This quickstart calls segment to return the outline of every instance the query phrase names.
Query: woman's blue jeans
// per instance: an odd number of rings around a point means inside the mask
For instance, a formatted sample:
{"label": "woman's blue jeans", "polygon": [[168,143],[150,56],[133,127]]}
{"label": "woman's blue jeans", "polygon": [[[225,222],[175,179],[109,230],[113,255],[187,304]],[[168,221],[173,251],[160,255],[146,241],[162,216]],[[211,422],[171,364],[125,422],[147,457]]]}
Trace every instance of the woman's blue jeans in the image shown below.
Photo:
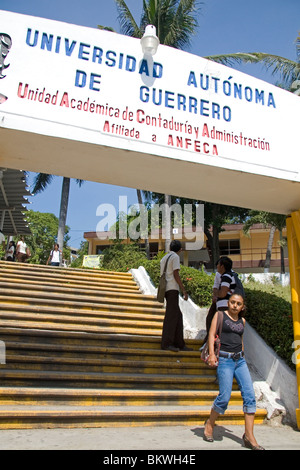
{"label": "woman's blue jeans", "polygon": [[219,394],[213,404],[213,409],[220,414],[224,414],[227,408],[231,396],[233,380],[235,378],[238,384],[243,400],[243,409],[244,413],[255,413],[256,409],[256,400],[252,381],[248,367],[244,357],[238,359],[219,357],[219,364],[217,370],[217,374],[219,385]]}

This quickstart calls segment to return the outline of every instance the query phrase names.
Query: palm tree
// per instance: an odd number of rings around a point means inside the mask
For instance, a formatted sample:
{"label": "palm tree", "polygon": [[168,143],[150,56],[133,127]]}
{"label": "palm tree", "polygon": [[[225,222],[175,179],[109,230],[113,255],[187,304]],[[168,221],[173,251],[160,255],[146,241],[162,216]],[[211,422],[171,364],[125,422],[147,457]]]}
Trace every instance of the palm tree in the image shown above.
{"label": "palm tree", "polygon": [[121,32],[125,35],[138,38],[142,37],[146,26],[150,24],[155,26],[160,43],[174,48],[183,49],[190,45],[190,37],[195,34],[198,25],[197,16],[200,9],[198,0],[143,0],[143,10],[139,27],[124,0],[116,0],[118,11],[118,19],[120,23]]}
{"label": "palm tree", "polygon": [[[118,11],[118,18],[120,25],[121,33],[132,37],[141,38],[147,25],[151,24],[155,26],[160,43],[172,47],[184,50],[189,47],[191,38],[196,32],[198,25],[197,17],[201,9],[200,3],[196,0],[143,0],[143,9],[140,24],[138,25],[124,0],[115,0]],[[285,88],[289,89],[300,96],[300,35],[296,41],[298,61],[296,62],[283,57],[260,52],[236,53],[206,56],[206,59],[225,65],[233,67],[236,64],[261,63],[274,74],[280,73],[284,82]],[[169,243],[171,238],[171,224],[168,224],[170,228],[165,244],[165,251],[169,251]],[[170,205],[170,196],[165,195],[165,203]],[[113,31],[110,27],[97,26],[101,29]]]}
{"label": "palm tree", "polygon": [[[143,0],[143,11],[139,27],[124,0],[115,0],[118,8],[118,17],[122,33],[132,37],[141,38],[148,23],[156,26],[157,34],[161,44],[184,50],[190,45],[190,39],[196,32],[198,26],[197,17],[201,9],[198,1],[194,0],[147,0]],[[300,96],[300,34],[296,39],[296,51],[298,60],[294,61],[277,55],[259,52],[245,52],[206,56],[203,58],[225,65],[232,67],[237,64],[262,63],[274,75],[280,73],[285,86],[288,90],[294,85]],[[100,26],[98,27],[112,31],[114,29]]]}
{"label": "palm tree", "polygon": [[[146,255],[149,260],[150,257],[150,250],[148,232],[148,228],[147,226],[147,231],[145,234],[145,243]],[[139,206],[140,208],[143,204],[143,199],[142,194],[145,194],[146,192],[139,189],[137,189],[137,197]]]}
{"label": "palm tree", "polygon": [[[65,230],[67,215],[68,204],[70,188],[70,178],[64,176],[63,178],[60,209],[59,220],[58,232],[57,237],[57,242],[61,250],[63,250],[63,246],[64,240]],[[54,175],[43,173],[39,173],[35,176],[34,181],[33,194],[36,194],[45,190],[48,185],[52,182]],[[81,187],[83,180],[77,179],[76,181]]]}

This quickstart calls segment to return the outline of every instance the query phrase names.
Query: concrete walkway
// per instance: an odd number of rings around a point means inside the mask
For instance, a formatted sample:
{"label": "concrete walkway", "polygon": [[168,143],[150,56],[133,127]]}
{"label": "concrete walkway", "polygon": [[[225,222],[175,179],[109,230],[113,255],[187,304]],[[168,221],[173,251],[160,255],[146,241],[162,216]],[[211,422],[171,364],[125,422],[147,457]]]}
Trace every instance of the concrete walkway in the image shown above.
{"label": "concrete walkway", "polygon": [[[242,438],[244,426],[220,425],[215,428],[214,443],[208,443],[203,440],[203,427],[174,426],[170,427],[144,427],[110,428],[64,429],[7,430],[0,430],[0,450],[103,450],[108,451],[119,450],[130,451],[139,450],[150,451],[165,450],[178,452],[182,450],[187,450],[197,453],[201,450],[248,450],[243,447]],[[258,442],[267,450],[300,450],[300,432],[288,426],[256,425],[255,430],[255,435]]]}

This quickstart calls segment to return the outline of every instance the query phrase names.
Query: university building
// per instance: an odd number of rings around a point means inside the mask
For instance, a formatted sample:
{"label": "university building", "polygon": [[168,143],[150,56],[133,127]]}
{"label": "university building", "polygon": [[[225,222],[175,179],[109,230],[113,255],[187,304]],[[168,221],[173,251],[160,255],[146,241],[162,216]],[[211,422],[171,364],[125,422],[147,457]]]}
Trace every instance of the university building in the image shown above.
{"label": "university building", "polygon": [[[264,272],[264,267],[270,232],[270,228],[266,228],[263,224],[255,224],[251,228],[247,236],[243,230],[243,224],[227,224],[223,226],[223,230],[219,235],[219,247],[221,256],[225,255],[230,257],[233,261],[234,268],[241,273],[255,273]],[[204,246],[199,250],[192,250],[186,249],[187,245],[193,240],[188,236],[186,238],[183,231],[181,239],[183,249],[181,256],[181,261],[183,265],[193,267],[197,269],[203,265],[210,271],[212,268],[210,250],[207,244],[206,238],[204,235]],[[88,242],[89,246],[88,251],[88,255],[101,255],[105,249],[112,245],[113,241],[113,232],[108,231],[99,233],[92,231],[84,233],[84,237]],[[277,229],[274,235],[270,267],[270,272],[280,272],[281,268],[281,255],[284,261],[285,271],[288,271],[288,258],[287,247],[283,246],[282,254],[280,246],[280,235]],[[161,235],[161,231],[157,231],[156,235],[152,233],[149,242],[150,257],[152,258],[159,252],[165,250],[165,241]],[[145,239],[139,241],[141,248],[145,248]],[[286,237],[286,229],[284,229],[282,235],[284,240]],[[130,239],[126,238],[122,243],[131,243]],[[172,235],[177,238],[176,234]]]}

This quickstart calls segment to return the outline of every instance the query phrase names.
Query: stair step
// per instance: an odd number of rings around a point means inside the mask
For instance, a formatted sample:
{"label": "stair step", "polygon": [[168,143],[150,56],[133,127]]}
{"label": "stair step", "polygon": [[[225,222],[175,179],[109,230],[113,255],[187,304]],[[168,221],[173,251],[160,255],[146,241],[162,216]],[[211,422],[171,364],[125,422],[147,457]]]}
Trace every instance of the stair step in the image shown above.
{"label": "stair step", "polygon": [[87,388],[94,387],[138,389],[145,388],[155,389],[163,387],[167,389],[179,390],[186,389],[208,389],[216,390],[218,386],[216,383],[214,375],[205,374],[197,375],[154,374],[132,373],[105,373],[68,371],[32,370],[17,370],[1,367],[0,372],[0,378],[2,385],[11,386],[21,385],[22,386],[35,386],[39,383],[43,386],[49,387],[54,386]]}
{"label": "stair step", "polygon": [[[17,323],[19,327],[25,328],[32,328],[57,331],[71,332],[78,331],[82,332],[107,333],[112,333],[129,335],[130,334],[135,335],[135,334],[139,335],[140,334],[153,336],[161,334],[161,329],[149,329],[125,327],[105,326],[99,327],[95,326],[70,324],[70,325],[62,323],[53,323],[40,321],[18,321]],[[1,320],[1,324],[5,327],[9,327],[13,328],[16,324],[16,320]]]}
{"label": "stair step", "polygon": [[[16,388],[10,387],[0,387],[0,405],[11,404],[52,405],[57,404],[58,406],[69,404],[85,406],[116,406],[121,407],[125,405],[136,406],[178,405],[183,406],[197,406],[210,405],[217,396],[218,391],[197,390],[187,391],[183,390],[177,391],[171,390],[167,391],[163,390],[140,390],[94,389],[48,388],[20,387]],[[242,399],[239,391],[233,391],[231,397],[230,404],[242,404]]]}
{"label": "stair step", "polygon": [[32,272],[42,274],[49,273],[55,275],[73,275],[77,277],[100,278],[106,277],[112,279],[120,278],[124,279],[128,279],[132,280],[132,276],[130,272],[112,271],[108,271],[99,269],[79,268],[75,268],[55,267],[47,265],[43,265],[26,263],[19,263],[17,262],[13,263],[5,261],[1,261],[0,269],[4,270],[6,272],[16,272],[21,273],[28,274]]}
{"label": "stair step", "polygon": [[29,342],[18,342],[6,341],[6,356],[11,355],[13,359],[15,354],[22,354],[25,358],[28,354],[32,356],[37,355],[51,356],[55,354],[61,357],[84,358],[85,360],[91,358],[109,358],[117,360],[123,360],[125,356],[130,360],[159,361],[160,364],[167,362],[172,363],[182,363],[182,364],[195,362],[204,365],[200,358],[200,353],[197,345],[195,350],[176,353],[176,354],[169,351],[165,351],[145,348],[128,348],[115,346],[111,347],[107,346],[92,346],[84,345],[60,344],[50,343],[52,344]]}
{"label": "stair step", "polygon": [[19,289],[35,291],[44,293],[49,291],[53,298],[53,286],[55,286],[55,293],[57,294],[66,292],[70,294],[85,296],[95,296],[103,300],[106,296],[108,300],[111,298],[126,302],[136,301],[140,302],[143,301],[143,304],[154,306],[158,309],[163,309],[163,304],[157,303],[155,296],[144,295],[139,291],[129,292],[126,290],[119,291],[112,287],[107,283],[99,289],[99,285],[86,288],[76,285],[71,285],[70,282],[62,284],[59,287],[55,281],[52,283],[47,280],[47,286],[40,280],[34,280],[22,279],[22,282],[16,282],[16,278],[11,278],[6,275],[5,277],[5,281],[1,280],[0,285],[1,291],[9,289],[13,292],[19,291]]}
{"label": "stair step", "polygon": [[[94,280],[84,281],[84,280],[62,277],[58,279],[54,275],[49,279],[37,274],[33,276],[29,275],[24,276],[15,274],[13,277],[8,277],[5,273],[5,279],[9,279],[16,284],[22,284],[32,285],[36,284],[38,285],[43,284],[51,287],[54,292],[58,282],[65,288],[72,288],[86,290],[91,289],[92,292],[97,291],[101,291],[109,293],[116,292],[118,295],[123,294],[126,296],[132,295],[133,296],[142,296],[137,285],[130,282],[130,284],[118,284],[110,282],[110,280],[104,280],[100,281]],[[150,298],[155,298],[151,296]]]}
{"label": "stair step", "polygon": [[39,306],[45,306],[60,307],[69,310],[77,309],[78,311],[82,310],[113,311],[117,310],[129,313],[151,314],[152,315],[159,314],[163,317],[164,312],[155,306],[141,306],[141,302],[128,303],[124,305],[116,299],[113,303],[111,299],[110,300],[87,297],[83,299],[73,296],[68,298],[67,295],[55,296],[39,298],[39,295],[33,296],[29,292],[19,291],[18,295],[13,295],[9,292],[5,292],[1,291],[0,300],[2,309],[9,309],[13,305],[19,308],[22,306],[30,306],[34,308],[38,301]]}
{"label": "stair step", "polygon": [[47,368],[48,371],[68,371],[72,367],[72,371],[85,372],[119,372],[126,373],[130,372],[146,374],[174,374],[193,375],[200,374],[204,371],[208,375],[215,375],[214,369],[207,369],[206,365],[200,362],[196,363],[164,362],[165,363],[152,361],[132,360],[125,359],[116,361],[115,359],[93,359],[55,356],[49,357],[42,356],[16,355],[11,356],[7,354],[5,366],[0,364],[0,371],[7,367],[11,369],[20,369],[25,370],[30,369],[38,370]]}
{"label": "stair step", "polygon": [[[44,407],[33,407],[26,405],[26,407],[5,407],[5,411],[0,408],[0,429],[53,428],[77,428],[106,427],[170,426],[173,425],[203,425],[206,420],[209,416],[210,410],[197,407],[193,409],[188,409],[180,407],[175,407],[167,410],[163,407],[155,407],[155,410],[146,408],[139,410],[128,407],[120,411],[113,408],[98,409],[94,406],[92,410],[86,407],[76,408],[77,409],[66,407],[63,409]],[[242,410],[233,408],[229,410],[222,416],[220,416],[219,421],[224,424],[235,424],[240,425],[244,423],[244,414]],[[256,424],[262,423],[266,416],[266,410],[257,410],[255,417]]]}
{"label": "stair step", "polygon": [[54,302],[38,302],[34,301],[25,303],[8,302],[6,299],[6,302],[1,302],[1,314],[5,315],[15,311],[16,315],[19,312],[29,313],[34,317],[38,314],[53,314],[54,311],[57,316],[62,315],[87,316],[94,317],[98,315],[104,318],[114,319],[118,318],[127,319],[131,318],[137,321],[154,321],[162,323],[164,318],[163,313],[154,311],[150,312],[145,311],[126,308],[118,305],[108,306],[100,304],[93,304],[92,308],[88,308],[86,304],[80,308],[69,304],[67,305],[61,304]]}
{"label": "stair step", "polygon": [[[0,339],[5,342],[11,340],[30,343],[34,341],[43,342],[46,344],[63,344],[83,346],[82,345],[109,347],[140,348],[144,349],[161,350],[161,336],[157,334],[145,335],[140,332],[135,334],[117,333],[115,329],[113,332],[104,332],[70,331],[66,331],[46,329],[25,328],[21,327],[20,323],[13,322],[12,326],[4,326],[1,320]],[[197,340],[187,340],[188,346],[200,347],[201,342]],[[164,355],[174,356],[175,352],[163,351]]]}
{"label": "stair step", "polygon": [[[28,280],[42,279],[45,284],[50,280],[55,281],[57,286],[60,282],[64,283],[73,282],[77,282],[82,285],[92,285],[100,287],[101,285],[105,286],[108,283],[113,286],[127,289],[138,292],[139,289],[132,277],[132,275],[128,273],[115,273],[100,271],[92,271],[92,273],[84,271],[78,271],[61,268],[54,269],[53,267],[49,267],[38,265],[21,265],[19,263],[13,266],[5,266],[5,273],[15,276],[15,280],[24,278]],[[1,263],[0,270],[4,270]]]}
{"label": "stair step", "polygon": [[[1,318],[4,320],[22,321],[26,320],[31,321],[63,323],[66,324],[105,326],[119,326],[141,328],[156,328],[161,331],[163,323],[162,319],[143,319],[139,322],[140,316],[129,314],[116,314],[101,315],[101,312],[97,311],[86,311],[78,313],[76,312],[61,311],[57,312],[55,308],[50,309],[46,307],[44,310],[31,308],[29,312],[21,308],[20,311],[14,311],[17,305],[13,305],[13,310],[6,311],[7,303],[5,307],[1,312]],[[3,304],[1,304],[2,309]]]}

